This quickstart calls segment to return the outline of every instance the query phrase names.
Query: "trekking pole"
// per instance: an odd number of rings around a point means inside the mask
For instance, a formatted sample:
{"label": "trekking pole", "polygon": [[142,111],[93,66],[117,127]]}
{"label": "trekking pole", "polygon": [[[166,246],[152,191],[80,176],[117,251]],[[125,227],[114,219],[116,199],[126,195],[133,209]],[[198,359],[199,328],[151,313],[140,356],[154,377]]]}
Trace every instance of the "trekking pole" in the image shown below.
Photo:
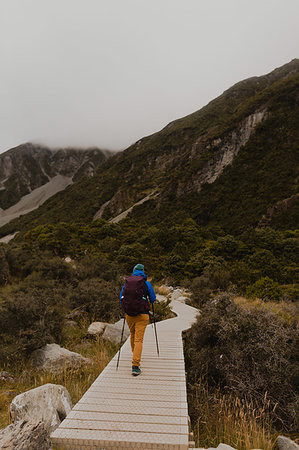
{"label": "trekking pole", "polygon": [[152,302],[153,317],[154,329],[156,341],[157,351],[158,357],[159,355],[159,349],[157,335],[156,327],[155,318],[154,305]]}
{"label": "trekking pole", "polygon": [[123,337],[125,324],[125,313],[123,319],[124,319],[122,329],[120,344],[119,350],[117,363],[116,370],[118,370],[119,363],[120,357],[121,348],[122,344]]}

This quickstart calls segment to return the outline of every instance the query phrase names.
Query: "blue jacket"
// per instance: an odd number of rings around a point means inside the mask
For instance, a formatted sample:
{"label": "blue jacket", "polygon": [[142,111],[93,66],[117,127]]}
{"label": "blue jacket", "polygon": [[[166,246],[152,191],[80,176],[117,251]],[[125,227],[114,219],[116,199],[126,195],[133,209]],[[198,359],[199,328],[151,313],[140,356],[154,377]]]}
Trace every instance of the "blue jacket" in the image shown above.
{"label": "blue jacket", "polygon": [[[150,303],[154,303],[156,300],[156,295],[152,286],[150,282],[148,281],[146,281],[147,288],[148,288],[148,292]],[[133,276],[143,276],[145,280],[147,280],[147,277],[142,270],[136,270],[133,272]],[[122,295],[124,287],[124,285],[123,284],[120,294],[120,303],[121,301]],[[147,310],[146,312],[148,313]]]}

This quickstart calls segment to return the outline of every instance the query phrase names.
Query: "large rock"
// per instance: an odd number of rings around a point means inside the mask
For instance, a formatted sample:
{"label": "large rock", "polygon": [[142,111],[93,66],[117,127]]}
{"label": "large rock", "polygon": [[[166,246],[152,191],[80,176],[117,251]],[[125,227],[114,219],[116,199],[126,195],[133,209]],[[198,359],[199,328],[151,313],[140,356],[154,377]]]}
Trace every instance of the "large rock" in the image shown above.
{"label": "large rock", "polygon": [[42,422],[44,425],[47,432],[49,433],[55,430],[71,410],[72,408],[72,404],[70,396],[66,388],[60,385],[50,384],[46,384],[23,393],[14,398],[10,406],[10,412],[14,423],[20,421],[29,421],[37,423]]}
{"label": "large rock", "polygon": [[174,289],[171,295],[171,300],[176,300],[183,295],[183,291],[180,289]]}
{"label": "large rock", "polygon": [[[115,324],[109,324],[107,325],[103,334],[103,338],[108,340],[114,343],[118,344],[120,343],[123,324],[123,319],[118,320]],[[123,338],[123,344],[130,334],[130,332],[127,323],[125,323],[124,333]]]}
{"label": "large rock", "polygon": [[35,423],[22,420],[8,426],[0,431],[0,449],[5,450],[50,450],[52,447],[49,435],[43,423],[41,422]]}
{"label": "large rock", "polygon": [[284,436],[278,436],[277,441],[277,443],[279,450],[297,450],[299,449],[299,445],[290,439]]}
{"label": "large rock", "polygon": [[208,448],[208,450],[237,450],[232,447],[226,444],[222,443],[220,443],[217,448]]}
{"label": "large rock", "polygon": [[103,322],[94,322],[88,327],[87,334],[92,335],[98,335],[103,333],[105,329],[108,324]]}
{"label": "large rock", "polygon": [[66,368],[77,368],[85,364],[90,364],[91,360],[77,353],[73,352],[61,347],[57,344],[47,344],[46,346],[33,352],[32,359],[33,365],[38,368],[43,370],[47,370],[51,372],[58,372]]}

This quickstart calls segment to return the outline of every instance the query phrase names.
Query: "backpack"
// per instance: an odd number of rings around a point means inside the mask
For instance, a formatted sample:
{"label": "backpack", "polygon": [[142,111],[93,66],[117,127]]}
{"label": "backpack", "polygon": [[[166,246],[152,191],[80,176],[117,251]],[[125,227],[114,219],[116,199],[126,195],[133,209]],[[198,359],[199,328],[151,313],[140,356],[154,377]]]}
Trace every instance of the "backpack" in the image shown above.
{"label": "backpack", "polygon": [[145,280],[143,276],[127,276],[125,279],[125,283],[122,295],[122,306],[126,314],[131,316],[135,316],[150,310],[149,304],[147,300],[148,292],[147,286]]}

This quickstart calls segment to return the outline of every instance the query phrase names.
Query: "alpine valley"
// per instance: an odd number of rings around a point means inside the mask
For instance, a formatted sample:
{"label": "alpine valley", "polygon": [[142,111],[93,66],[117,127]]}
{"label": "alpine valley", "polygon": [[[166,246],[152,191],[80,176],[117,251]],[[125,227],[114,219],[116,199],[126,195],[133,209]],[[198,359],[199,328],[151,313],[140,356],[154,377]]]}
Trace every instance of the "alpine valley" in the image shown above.
{"label": "alpine valley", "polygon": [[[298,203],[297,187],[298,125],[298,80],[299,60],[294,60],[265,76],[250,78],[235,85],[199,111],[169,124],[161,131],[140,140],[126,150],[116,154],[100,165],[92,178],[87,177],[51,199],[35,212],[11,223],[0,230],[1,234],[27,230],[38,224],[74,220],[88,223],[99,216],[111,221],[130,207],[130,215],[140,221],[153,223],[171,219],[178,211],[185,213],[201,225],[219,225],[229,232],[243,232],[248,226],[271,225],[281,228],[293,228],[297,222],[296,207]],[[3,166],[8,156],[16,158],[24,165],[22,170],[16,171],[0,192],[0,206],[5,209],[31,189],[48,181],[49,171],[54,175],[58,173],[57,164],[66,175],[70,169],[70,156],[74,165],[74,152],[69,153],[69,158],[62,158],[62,152],[57,152],[50,163],[45,149],[31,147],[30,157],[31,167],[24,159],[29,152],[26,145],[0,156],[0,173],[4,178]],[[49,170],[40,170],[42,159]],[[94,162],[90,152],[84,158]],[[100,152],[101,158],[97,157],[98,162],[105,159]],[[30,182],[24,179],[24,175],[30,178]]]}
{"label": "alpine valley", "polygon": [[[188,382],[190,414],[197,446],[217,446],[220,438],[239,449],[272,448],[279,432],[296,435],[296,341],[298,337],[298,311],[296,307],[299,297],[298,274],[299,236],[298,230],[299,60],[295,59],[266,75],[247,79],[236,84],[200,110],[169,124],[159,132],[141,139],[122,152],[109,152],[96,149],[49,149],[39,145],[25,144],[0,155],[0,325],[0,365],[18,378],[0,390],[0,425],[7,426],[8,420],[9,391],[25,390],[47,382],[62,384],[69,389],[73,402],[80,398],[115,351],[102,337],[93,341],[86,338],[87,327],[94,321],[116,322],[121,316],[118,296],[125,277],[137,263],[142,263],[157,292],[167,295],[176,287],[184,288],[190,303],[202,312],[187,334],[185,344],[185,358]],[[52,378],[32,372],[29,362],[33,352],[50,343],[57,343],[91,358],[95,364]],[[156,303],[157,320],[171,317],[168,300]]]}

